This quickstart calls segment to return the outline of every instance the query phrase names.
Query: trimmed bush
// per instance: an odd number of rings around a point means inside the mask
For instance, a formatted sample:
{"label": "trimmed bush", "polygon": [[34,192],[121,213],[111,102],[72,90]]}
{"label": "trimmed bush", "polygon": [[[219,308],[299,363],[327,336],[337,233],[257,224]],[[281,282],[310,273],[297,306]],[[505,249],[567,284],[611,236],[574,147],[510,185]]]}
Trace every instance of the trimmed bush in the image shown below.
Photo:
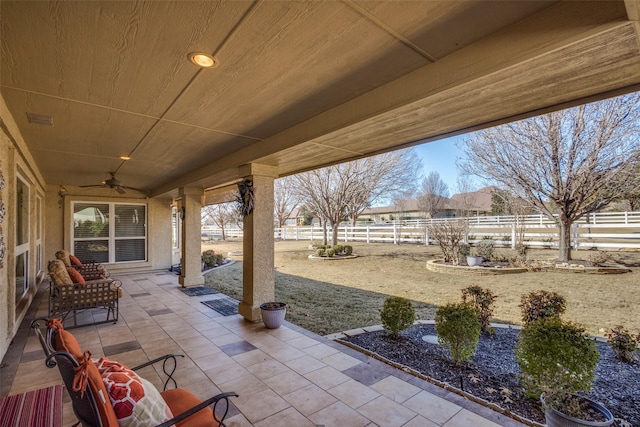
{"label": "trimmed bush", "polygon": [[464,303],[468,303],[476,310],[477,316],[481,326],[481,331],[484,333],[488,333],[492,334],[496,332],[490,326],[490,318],[493,314],[493,306],[497,297],[488,289],[484,289],[479,286],[473,285],[462,290],[462,298]]}
{"label": "trimmed bush", "polygon": [[471,248],[469,244],[465,243],[461,243],[458,247],[458,254],[461,261],[471,254]]}
{"label": "trimmed bush", "polygon": [[527,324],[521,331],[515,351],[515,358],[523,373],[521,379],[526,395],[533,398],[538,398],[542,392],[547,392],[560,389],[564,392],[574,393],[580,390],[588,392],[591,388],[599,356],[595,342],[585,335],[582,327],[562,320],[556,317],[549,317]]}
{"label": "trimmed bush", "polygon": [[525,325],[536,321],[540,319],[553,318],[558,318],[563,314],[566,309],[566,301],[564,297],[554,292],[550,292],[542,290],[535,292],[531,292],[527,295],[523,295],[519,306],[521,309],[523,322]]}
{"label": "trimmed bush", "polygon": [[476,251],[477,255],[482,257],[486,260],[491,260],[493,256],[495,248],[495,242],[491,239],[484,239],[477,243],[476,247]]}
{"label": "trimmed bush", "polygon": [[207,250],[203,252],[202,251],[201,257],[202,261],[204,264],[206,268],[211,268],[215,266],[216,264],[216,256],[213,250]]}
{"label": "trimmed bush", "polygon": [[327,257],[334,257],[334,256],[336,252],[333,248],[327,248],[325,252]]}
{"label": "trimmed bush", "polygon": [[334,245],[333,248],[336,254],[339,254],[343,252],[344,248],[344,246],[342,245]]}
{"label": "trimmed bush", "polygon": [[353,252],[353,247],[349,245],[345,245],[343,249],[345,255],[351,255]]}
{"label": "trimmed bush", "polygon": [[324,257],[325,255],[325,249],[323,248],[317,248],[316,251],[316,255],[320,257]]}
{"label": "trimmed bush", "polygon": [[617,359],[627,363],[631,363],[635,360],[636,352],[638,351],[637,347],[640,340],[640,334],[638,334],[637,338],[632,336],[623,326],[617,326],[611,330],[611,332],[606,335],[608,339],[607,343],[613,350]]}
{"label": "trimmed bush", "polygon": [[464,303],[458,303],[454,304],[449,304],[439,307],[435,316],[435,328],[438,335],[438,343],[449,350],[453,361],[456,365],[463,361],[469,360],[476,350],[479,340],[481,330],[481,326],[478,320],[476,311],[471,305]]}
{"label": "trimmed bush", "polygon": [[413,325],[415,321],[415,311],[411,302],[407,299],[400,297],[390,297],[385,300],[383,307],[380,312],[383,327],[390,332],[394,338],[398,338],[401,331],[406,329]]}

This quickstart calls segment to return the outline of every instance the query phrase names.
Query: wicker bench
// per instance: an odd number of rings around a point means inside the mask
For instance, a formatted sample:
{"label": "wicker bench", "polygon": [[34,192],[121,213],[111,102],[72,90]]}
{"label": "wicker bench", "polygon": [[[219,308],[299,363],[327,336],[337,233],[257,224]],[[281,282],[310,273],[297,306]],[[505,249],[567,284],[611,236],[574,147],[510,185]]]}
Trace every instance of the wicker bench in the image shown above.
{"label": "wicker bench", "polygon": [[[63,285],[57,285],[51,282],[49,285],[49,318],[60,318],[64,321],[71,315],[73,318],[73,326],[68,327],[84,326],[89,324],[114,323],[118,322],[118,301],[122,293],[121,282],[113,279],[108,278],[98,280],[86,281],[84,285],[79,284]],[[106,311],[106,319],[89,322],[78,325],[78,313],[82,311],[92,309],[102,309]]]}

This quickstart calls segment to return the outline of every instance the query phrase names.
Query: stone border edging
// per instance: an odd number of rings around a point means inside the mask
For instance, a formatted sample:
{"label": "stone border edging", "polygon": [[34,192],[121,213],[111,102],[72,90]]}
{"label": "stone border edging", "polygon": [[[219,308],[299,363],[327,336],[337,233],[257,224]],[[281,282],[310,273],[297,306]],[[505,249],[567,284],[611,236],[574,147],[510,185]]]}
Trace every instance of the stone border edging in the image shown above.
{"label": "stone border edging", "polygon": [[229,260],[229,261],[219,266],[215,267],[202,271],[202,273],[203,275],[212,271],[229,266],[235,264],[236,260],[230,259]]}
{"label": "stone border edging", "polygon": [[427,270],[441,273],[463,275],[490,275],[511,274],[528,272],[528,269],[523,267],[504,267],[496,268],[475,266],[471,267],[467,266],[453,265],[443,264],[443,259],[436,259],[427,261],[426,266]]}
{"label": "stone border edging", "polygon": [[313,254],[308,256],[308,259],[312,260],[329,261],[339,260],[352,259],[359,257],[357,254],[343,255],[331,257],[326,256],[324,257],[320,257],[316,255]]}

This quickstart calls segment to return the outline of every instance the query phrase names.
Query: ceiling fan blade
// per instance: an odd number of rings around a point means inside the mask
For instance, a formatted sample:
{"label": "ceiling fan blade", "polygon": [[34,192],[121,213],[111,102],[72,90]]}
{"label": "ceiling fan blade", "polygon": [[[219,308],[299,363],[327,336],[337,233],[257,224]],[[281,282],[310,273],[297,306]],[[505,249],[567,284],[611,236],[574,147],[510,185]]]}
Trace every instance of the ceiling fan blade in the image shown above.
{"label": "ceiling fan blade", "polygon": [[126,192],[122,186],[116,186],[115,189],[119,194],[125,194]]}
{"label": "ceiling fan blade", "polygon": [[78,186],[81,188],[92,188],[103,187],[107,187],[103,184],[100,184],[96,185],[84,185]]}

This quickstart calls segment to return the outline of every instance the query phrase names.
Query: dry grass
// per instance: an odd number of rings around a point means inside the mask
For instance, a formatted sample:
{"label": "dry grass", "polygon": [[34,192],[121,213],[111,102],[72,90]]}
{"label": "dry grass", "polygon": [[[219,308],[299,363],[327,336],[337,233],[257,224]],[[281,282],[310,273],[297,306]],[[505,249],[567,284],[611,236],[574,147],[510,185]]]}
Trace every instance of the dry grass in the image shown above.
{"label": "dry grass", "polygon": [[[640,332],[640,317],[637,312],[640,305],[640,268],[634,267],[632,273],[611,275],[596,275],[580,273],[534,272],[519,274],[465,277],[427,271],[425,265],[427,260],[441,257],[436,246],[373,244],[354,244],[354,252],[361,255],[358,259],[338,261],[308,261],[308,241],[283,241],[275,243],[276,298],[289,304],[287,320],[320,334],[326,334],[380,323],[379,311],[385,298],[390,295],[400,296],[413,300],[419,319],[432,319],[438,305],[460,301],[462,289],[474,284],[489,289],[497,296],[493,320],[519,324],[521,316],[519,306],[521,295],[538,290],[556,291],[566,297],[567,303],[566,319],[582,324],[590,334],[601,336],[616,325],[623,325],[633,332]],[[242,290],[241,278],[242,272],[241,262],[206,275],[207,284],[240,300]],[[217,241],[202,247],[224,253],[242,250],[242,243],[238,241],[225,242]],[[640,252],[612,252],[613,258],[635,266],[640,265]],[[557,256],[554,250],[536,250],[529,253],[529,258],[550,260]],[[574,252],[574,258],[588,259],[589,252]]]}

